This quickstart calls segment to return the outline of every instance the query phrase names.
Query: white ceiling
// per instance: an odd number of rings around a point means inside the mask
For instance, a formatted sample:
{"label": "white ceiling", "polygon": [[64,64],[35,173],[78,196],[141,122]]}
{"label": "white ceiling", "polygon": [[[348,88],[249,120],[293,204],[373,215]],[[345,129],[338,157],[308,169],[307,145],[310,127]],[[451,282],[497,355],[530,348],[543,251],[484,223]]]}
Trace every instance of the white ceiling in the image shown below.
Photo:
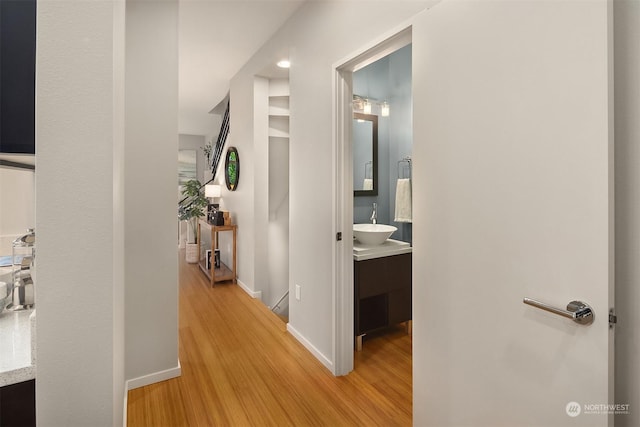
{"label": "white ceiling", "polygon": [[205,135],[217,133],[216,121],[209,111],[219,103],[228,92],[230,80],[261,46],[274,34],[305,0],[180,0],[179,35],[179,133]]}

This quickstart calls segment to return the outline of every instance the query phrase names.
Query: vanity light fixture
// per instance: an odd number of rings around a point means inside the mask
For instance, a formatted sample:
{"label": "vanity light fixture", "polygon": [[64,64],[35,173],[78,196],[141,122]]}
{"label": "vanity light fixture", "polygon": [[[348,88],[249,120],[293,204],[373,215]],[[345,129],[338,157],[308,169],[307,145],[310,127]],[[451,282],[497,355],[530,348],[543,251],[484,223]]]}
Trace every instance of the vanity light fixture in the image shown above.
{"label": "vanity light fixture", "polygon": [[277,64],[278,67],[287,69],[290,68],[290,64],[291,65],[289,60],[283,59],[284,60],[280,60]]}
{"label": "vanity light fixture", "polygon": [[388,117],[390,113],[390,109],[389,104],[385,101],[384,101],[381,107],[381,116],[386,117]]}
{"label": "vanity light fixture", "polygon": [[390,114],[390,104],[386,101],[380,101],[376,99],[370,98],[366,98],[362,96],[357,94],[353,94],[353,108],[355,112],[360,112],[364,114],[372,114],[372,111],[375,109],[376,113],[373,114],[378,114],[383,117],[388,117]]}

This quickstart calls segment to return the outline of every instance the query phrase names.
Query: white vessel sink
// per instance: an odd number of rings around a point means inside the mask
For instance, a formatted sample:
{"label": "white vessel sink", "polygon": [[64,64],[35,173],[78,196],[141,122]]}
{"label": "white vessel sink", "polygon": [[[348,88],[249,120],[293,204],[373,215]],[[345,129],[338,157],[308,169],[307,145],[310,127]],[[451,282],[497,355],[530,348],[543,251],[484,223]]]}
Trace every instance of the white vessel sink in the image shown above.
{"label": "white vessel sink", "polygon": [[383,244],[397,229],[397,227],[383,224],[371,224],[367,223],[365,224],[353,224],[353,230],[354,236],[361,244],[373,246]]}

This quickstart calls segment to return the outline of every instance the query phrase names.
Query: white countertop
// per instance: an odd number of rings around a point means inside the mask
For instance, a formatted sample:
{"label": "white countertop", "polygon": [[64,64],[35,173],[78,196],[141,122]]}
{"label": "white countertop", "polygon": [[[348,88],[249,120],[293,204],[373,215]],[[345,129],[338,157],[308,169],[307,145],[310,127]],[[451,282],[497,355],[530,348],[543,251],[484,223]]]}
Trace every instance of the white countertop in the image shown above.
{"label": "white countertop", "polygon": [[380,245],[371,246],[360,244],[358,241],[354,241],[353,246],[353,259],[356,261],[360,261],[407,253],[412,253],[412,248],[409,243],[390,239],[389,239]]}
{"label": "white countertop", "polygon": [[[36,313],[35,309],[14,311],[4,309],[0,314],[0,387],[25,381],[35,378],[36,371],[35,366],[35,329]],[[12,268],[3,266],[0,270],[0,281],[10,282]]]}
{"label": "white countertop", "polygon": [[0,387],[25,381],[35,378],[35,333],[32,334],[32,330],[35,331],[35,310],[12,311],[8,310],[4,310],[0,315]]}

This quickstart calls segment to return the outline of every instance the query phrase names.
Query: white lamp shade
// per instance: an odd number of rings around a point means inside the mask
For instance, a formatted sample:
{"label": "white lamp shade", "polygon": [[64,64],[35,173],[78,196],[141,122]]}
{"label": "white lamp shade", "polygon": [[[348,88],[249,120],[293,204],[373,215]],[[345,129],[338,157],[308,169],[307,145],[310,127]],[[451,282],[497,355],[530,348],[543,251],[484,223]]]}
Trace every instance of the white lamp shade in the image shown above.
{"label": "white lamp shade", "polygon": [[205,188],[205,197],[210,198],[220,197],[221,195],[221,186],[219,185],[206,185]]}

